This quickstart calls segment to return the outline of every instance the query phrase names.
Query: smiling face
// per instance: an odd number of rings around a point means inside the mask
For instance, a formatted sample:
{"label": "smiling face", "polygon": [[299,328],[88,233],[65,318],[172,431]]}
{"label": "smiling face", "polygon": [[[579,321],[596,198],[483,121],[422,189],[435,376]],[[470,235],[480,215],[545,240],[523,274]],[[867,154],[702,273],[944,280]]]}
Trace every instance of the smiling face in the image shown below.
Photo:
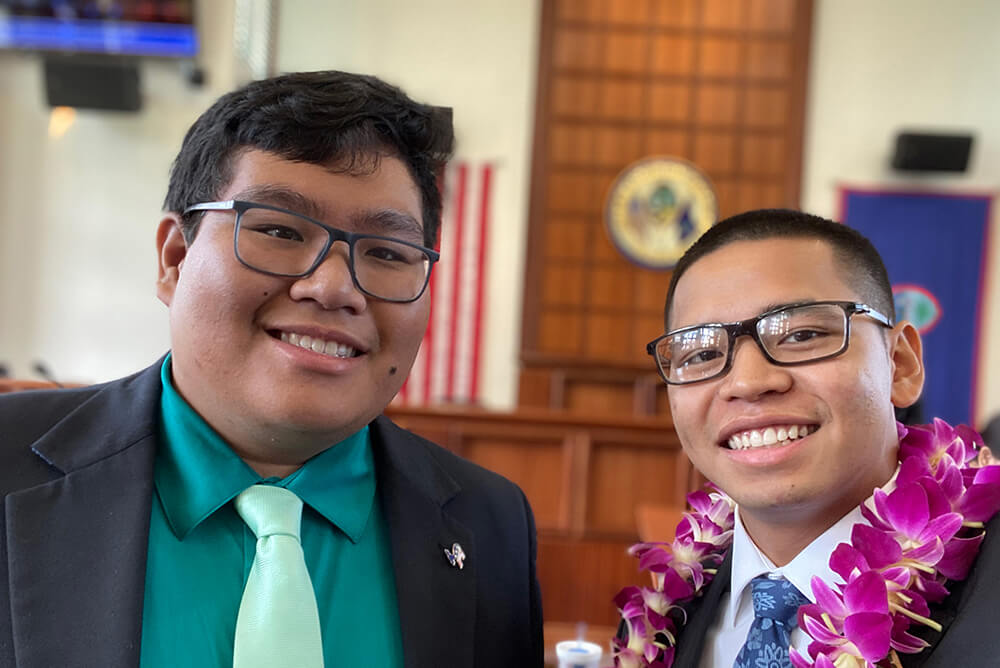
{"label": "smiling face", "polygon": [[[300,279],[269,276],[244,267],[235,256],[233,246],[235,214],[230,211],[206,211],[194,241],[185,245],[176,214],[160,222],[157,239],[160,264],[158,296],[170,309],[173,381],[186,400],[257,470],[268,464],[294,468],[326,447],[354,433],[383,411],[405,380],[427,326],[429,294],[411,303],[391,303],[364,296],[351,281],[345,243],[336,243],[323,263],[311,275]],[[247,150],[234,159],[232,182],[219,195],[218,200],[241,199],[293,209],[345,231],[387,235],[422,245],[421,197],[404,164],[394,157],[383,157],[374,173],[359,175],[340,173],[315,164],[291,162],[264,151]]]}
{"label": "smiling face", "polygon": [[[741,516],[752,536],[765,525],[798,523],[816,537],[890,478],[896,464],[897,441],[892,402],[905,406],[917,399],[923,381],[919,339],[910,324],[902,323],[889,331],[868,317],[853,315],[848,350],[841,356],[801,366],[783,367],[769,363],[750,336],[737,339],[731,371],[722,377],[685,386],[670,386],[668,392],[675,427],[685,450],[696,467],[739,503]],[[776,238],[733,242],[698,259],[679,279],[670,315],[671,330],[704,323],[741,321],[784,304],[824,300],[864,301],[845,281],[830,246],[821,240]],[[734,444],[764,444],[775,444],[736,448]]]}

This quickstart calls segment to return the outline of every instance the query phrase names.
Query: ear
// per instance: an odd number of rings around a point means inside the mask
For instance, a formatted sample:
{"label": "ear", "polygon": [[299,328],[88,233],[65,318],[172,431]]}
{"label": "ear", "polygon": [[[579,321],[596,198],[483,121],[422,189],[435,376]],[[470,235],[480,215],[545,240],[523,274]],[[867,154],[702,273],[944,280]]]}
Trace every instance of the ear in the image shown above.
{"label": "ear", "polygon": [[975,465],[978,467],[982,467],[997,464],[998,462],[994,457],[991,450],[988,446],[983,445],[979,448]]}
{"label": "ear", "polygon": [[891,400],[895,407],[908,407],[919,399],[924,381],[924,367],[922,359],[922,343],[919,334],[914,326],[906,321],[899,321],[889,334],[889,348],[893,369]]}
{"label": "ear", "polygon": [[187,253],[188,247],[183,235],[180,220],[180,216],[174,213],[168,213],[159,223],[156,234],[156,241],[158,264],[157,296],[165,305],[170,306],[178,283],[180,271]]}

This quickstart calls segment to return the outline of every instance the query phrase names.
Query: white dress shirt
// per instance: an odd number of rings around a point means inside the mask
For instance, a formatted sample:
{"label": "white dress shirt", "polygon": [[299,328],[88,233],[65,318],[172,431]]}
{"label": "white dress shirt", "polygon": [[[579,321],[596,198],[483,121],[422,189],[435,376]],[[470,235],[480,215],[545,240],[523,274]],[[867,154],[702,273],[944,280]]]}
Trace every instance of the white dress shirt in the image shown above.
{"label": "white dress shirt", "polygon": [[[732,668],[748,634],[754,618],[750,583],[753,578],[765,574],[784,577],[814,604],[815,600],[810,583],[815,575],[831,585],[844,582],[829,566],[830,555],[839,543],[850,543],[853,526],[858,523],[867,523],[858,505],[809,544],[785,566],[777,567],[759,549],[747,533],[741,521],[738,506],[735,511],[730,591],[721,597],[718,616],[707,630],[699,668]],[[797,625],[790,635],[790,646],[805,656],[810,639]],[[881,489],[889,494],[894,490],[899,468],[898,464],[893,474]],[[874,511],[873,494],[863,502]]]}
{"label": "white dress shirt", "polygon": [[[865,521],[860,510],[856,507],[808,545],[790,562],[782,567],[776,567],[757,547],[747,533],[736,509],[732,553],[731,590],[720,599],[719,614],[707,632],[699,668],[732,668],[736,658],[746,639],[754,618],[750,583],[753,578],[765,574],[784,577],[812,602],[816,602],[809,583],[814,575],[830,583],[843,581],[829,567],[829,557],[839,543],[849,542],[853,524]],[[797,627],[790,633],[791,645],[804,655],[810,639]]]}

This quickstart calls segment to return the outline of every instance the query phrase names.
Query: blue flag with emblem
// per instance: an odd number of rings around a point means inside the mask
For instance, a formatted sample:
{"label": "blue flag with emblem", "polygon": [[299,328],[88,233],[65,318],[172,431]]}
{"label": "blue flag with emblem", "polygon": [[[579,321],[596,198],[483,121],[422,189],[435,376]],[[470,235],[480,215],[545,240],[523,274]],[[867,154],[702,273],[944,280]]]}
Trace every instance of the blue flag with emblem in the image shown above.
{"label": "blue flag with emblem", "polygon": [[939,417],[951,423],[973,423],[975,415],[976,374],[984,313],[983,295],[992,197],[987,196],[916,192],[888,192],[847,189],[842,190],[841,220],[870,239],[884,259],[893,288],[897,319],[907,319],[917,327],[923,340],[926,378],[922,399],[924,418]]}

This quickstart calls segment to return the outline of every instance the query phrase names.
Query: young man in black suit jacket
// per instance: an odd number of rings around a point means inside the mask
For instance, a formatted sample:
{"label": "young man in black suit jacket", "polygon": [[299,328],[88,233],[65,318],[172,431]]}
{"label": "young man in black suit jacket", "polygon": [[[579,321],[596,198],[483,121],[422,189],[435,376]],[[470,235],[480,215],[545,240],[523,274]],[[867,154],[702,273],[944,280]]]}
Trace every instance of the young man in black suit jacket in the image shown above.
{"label": "young man in black suit jacket", "polygon": [[[840,580],[828,565],[831,552],[839,543],[850,542],[854,525],[865,521],[858,507],[878,488],[893,489],[900,444],[892,408],[911,405],[920,395],[924,379],[920,337],[911,323],[893,323],[893,297],[886,270],[876,250],[865,238],[845,226],[793,210],[763,210],[737,215],[714,226],[686,253],[674,270],[665,304],[666,334],[650,345],[667,385],[673,421],[686,454],[701,472],[737,503],[732,541],[712,582],[685,607],[686,617],[676,639],[673,668],[727,668],[744,665],[762,644],[755,618],[751,581],[756,577],[783,578],[814,602],[811,581],[815,575],[830,583]],[[997,595],[996,582],[1000,545],[994,535],[995,519],[989,524],[977,563],[966,580],[949,584],[950,596],[931,613],[943,630],[923,634],[930,645],[918,654],[899,654],[904,666],[992,665],[1000,654],[1000,638],[987,627]],[[768,650],[768,666],[789,667],[788,642],[805,657],[809,640],[793,616],[782,648],[777,641]]]}
{"label": "young man in black suit jacket", "polygon": [[[453,149],[450,113],[418,103],[376,78],[335,72],[289,74],[252,84],[220,98],[190,129],[172,170],[163,218],[157,227],[158,297],[170,308],[171,354],[135,376],[88,388],[0,396],[0,667],[41,668],[80,666],[232,665],[236,609],[215,610],[205,587],[221,588],[238,602],[254,552],[255,536],[235,513],[230,494],[186,535],[178,529],[170,498],[180,507],[213,484],[213,462],[237,477],[289,488],[312,475],[312,494],[325,495],[324,474],[339,474],[323,455],[360,435],[359,465],[345,476],[370,480],[358,536],[347,538],[305,499],[301,538],[322,620],[337,617],[345,624],[380,625],[379,648],[351,648],[358,660],[332,654],[330,640],[350,645],[343,629],[324,623],[321,636],[328,665],[363,664],[365,657],[397,657],[387,663],[415,668],[434,666],[541,666],[541,607],[535,571],[535,531],[530,507],[517,486],[397,427],[380,415],[404,382],[428,323],[428,282],[442,205],[436,176]],[[315,570],[336,563],[354,563],[358,578],[384,587],[365,589],[348,601],[320,588],[335,575]],[[158,563],[182,573],[172,559],[189,565],[206,558],[213,572],[197,573],[202,585],[166,581]],[[349,561],[353,542],[374,531],[386,536],[361,563]],[[200,463],[201,485],[180,484],[203,442],[215,444],[211,457]],[[238,550],[233,564],[221,559],[214,547],[198,558],[187,552],[197,542]],[[163,608],[174,589],[184,591],[185,604]],[[379,619],[355,619],[352,611],[375,608]],[[220,526],[236,526],[237,543],[227,539]]]}

